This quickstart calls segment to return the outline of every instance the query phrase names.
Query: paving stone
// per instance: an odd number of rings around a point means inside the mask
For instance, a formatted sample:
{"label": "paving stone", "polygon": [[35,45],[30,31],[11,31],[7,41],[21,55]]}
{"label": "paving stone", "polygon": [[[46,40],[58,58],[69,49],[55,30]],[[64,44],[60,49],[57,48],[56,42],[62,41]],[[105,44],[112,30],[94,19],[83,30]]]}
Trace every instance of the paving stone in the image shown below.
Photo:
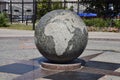
{"label": "paving stone", "polygon": [[[31,68],[30,66],[39,66],[39,63],[37,63],[40,59],[40,57],[42,57],[36,48],[35,48],[33,35],[34,35],[33,31],[27,32],[27,31],[7,30],[4,30],[0,31],[0,68],[2,69],[3,66],[11,67],[12,66],[10,65],[15,66],[15,64],[18,64],[18,66],[27,67],[29,66]],[[86,71],[85,69],[86,72],[91,71],[96,71],[96,70],[101,73],[105,73],[107,74],[109,72],[120,72],[120,43],[119,39],[120,33],[105,33],[92,32],[88,33],[90,34],[88,44],[85,50],[80,57],[81,58],[86,57],[87,55],[88,59],[87,59],[88,61],[86,66],[89,68]],[[73,79],[73,80],[77,79],[81,80],[79,79],[82,77],[83,80],[116,80],[120,80],[120,77],[118,76],[114,76],[114,74],[118,74],[120,73],[115,73],[112,75],[100,75],[94,72],[95,74],[84,73],[84,75],[79,70],[79,74],[78,72],[72,72],[71,71],[70,76],[68,72],[66,73],[61,73],[61,78],[59,75],[59,73],[51,76],[46,77],[42,78],[40,73],[43,73],[45,77],[46,73],[48,75],[52,72],[49,71],[49,73],[43,71],[33,70],[32,69],[25,72],[29,72],[24,74],[24,77],[27,75],[31,76],[31,74],[33,75],[35,72],[35,77],[36,76],[38,77],[34,80],[50,80],[52,79],[48,79],[51,77],[55,78],[57,80],[55,76],[57,76],[57,78],[65,80],[68,79],[68,80]],[[0,80],[12,80],[15,78],[23,76],[22,74],[8,73],[8,71],[4,72],[1,69],[0,74]],[[99,54],[99,53],[103,53],[104,54]],[[70,77],[66,77],[66,75],[68,76]],[[86,75],[88,78],[86,79]],[[74,76],[74,77],[71,76],[75,75]],[[92,68],[93,70],[90,69]],[[81,75],[82,75],[84,76],[80,76]],[[97,74],[97,79],[96,77]],[[27,76],[26,79],[26,80],[27,80]],[[36,71],[34,72],[32,71]],[[99,40],[100,39],[102,40]],[[25,66],[26,65],[28,66]],[[105,71],[107,72],[104,72]],[[63,79],[64,78],[66,79]],[[30,74],[29,73],[30,72]]]}
{"label": "paving stone", "polygon": [[86,49],[92,50],[95,51],[107,51],[111,52],[112,51],[116,51],[120,53],[120,41],[115,41],[101,40],[88,40],[88,43]]}
{"label": "paving stone", "polygon": [[84,51],[80,56],[80,58],[86,56],[92,55],[104,52],[102,51],[96,51],[85,49]]}
{"label": "paving stone", "polygon": [[105,52],[105,53],[98,56],[92,59],[94,61],[109,62],[110,63],[120,63],[120,53],[110,52]]}
{"label": "paving stone", "polygon": [[0,72],[0,80],[11,80],[15,78],[21,76],[17,74],[4,73]]}
{"label": "paving stone", "polygon": [[3,66],[16,63],[17,61],[13,59],[14,60],[10,59],[0,58],[0,66]]}
{"label": "paving stone", "polygon": [[[120,76],[116,76],[106,75],[105,76],[97,80],[120,80]],[[120,68],[116,70],[114,71],[116,72],[120,72]]]}
{"label": "paving stone", "polygon": [[24,49],[20,50],[10,50],[12,51],[7,50],[2,53],[0,53],[0,58],[11,59],[25,60],[33,59],[36,58],[41,57],[40,53],[35,49]]}
{"label": "paving stone", "polygon": [[52,79],[40,78],[36,79],[34,80],[52,80]]}

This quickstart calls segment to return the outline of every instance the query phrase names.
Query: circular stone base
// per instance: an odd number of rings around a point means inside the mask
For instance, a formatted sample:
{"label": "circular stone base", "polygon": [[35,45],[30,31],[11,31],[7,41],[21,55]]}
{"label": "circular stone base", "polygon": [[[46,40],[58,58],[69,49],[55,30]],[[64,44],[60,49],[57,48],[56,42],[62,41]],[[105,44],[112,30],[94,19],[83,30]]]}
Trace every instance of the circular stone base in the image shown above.
{"label": "circular stone base", "polygon": [[43,62],[42,61],[41,66],[43,69],[53,70],[57,70],[66,71],[70,71],[78,69],[81,67],[81,63],[77,63],[65,64],[57,64],[51,63]]}

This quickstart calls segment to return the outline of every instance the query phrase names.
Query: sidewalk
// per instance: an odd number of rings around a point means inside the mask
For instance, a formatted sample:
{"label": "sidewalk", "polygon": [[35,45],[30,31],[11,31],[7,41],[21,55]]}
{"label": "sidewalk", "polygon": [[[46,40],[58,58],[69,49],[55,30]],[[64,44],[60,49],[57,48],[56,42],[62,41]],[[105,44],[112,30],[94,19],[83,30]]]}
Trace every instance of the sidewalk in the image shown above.
{"label": "sidewalk", "polygon": [[[33,37],[34,35],[34,31],[18,30],[6,29],[0,29],[0,37]],[[108,32],[89,32],[89,39],[107,39],[116,40],[120,40],[120,33]]]}
{"label": "sidewalk", "polygon": [[34,35],[34,31],[24,30],[20,30],[6,29],[0,29],[0,37],[33,37]]}
{"label": "sidewalk", "polygon": [[[40,65],[40,61],[41,63],[43,60],[43,58],[41,54],[37,50],[35,45],[33,35],[34,37],[34,31],[17,30],[7,29],[0,29],[0,80],[120,80],[120,33],[104,32],[89,32],[89,38],[87,46],[85,50],[79,58],[85,60],[86,64],[81,68],[76,70],[76,71],[63,72],[59,72],[48,70],[43,70]],[[71,77],[72,75],[72,79]]]}
{"label": "sidewalk", "polygon": [[92,39],[106,39],[109,40],[107,39],[114,40],[119,40],[120,42],[120,33],[108,32],[89,32],[89,38]]}

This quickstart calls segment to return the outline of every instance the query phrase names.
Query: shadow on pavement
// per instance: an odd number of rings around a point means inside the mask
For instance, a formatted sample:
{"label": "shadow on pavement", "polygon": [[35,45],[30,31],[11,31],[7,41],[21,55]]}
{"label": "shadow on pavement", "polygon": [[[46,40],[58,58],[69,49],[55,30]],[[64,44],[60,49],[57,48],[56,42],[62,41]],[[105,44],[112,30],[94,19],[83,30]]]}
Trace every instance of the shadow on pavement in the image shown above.
{"label": "shadow on pavement", "polygon": [[45,79],[56,80],[96,80],[105,75],[95,74],[82,72],[68,71],[70,72],[63,72],[56,74],[44,77]]}
{"label": "shadow on pavement", "polygon": [[39,67],[33,66],[35,65],[31,66],[33,65],[29,65],[18,63],[13,63],[15,64],[11,64],[3,66],[0,67],[0,72],[8,73],[17,74],[21,74],[21,75],[28,72],[32,71],[38,68]]}
{"label": "shadow on pavement", "polygon": [[[120,64],[114,63],[103,62],[95,61],[91,61],[91,59],[96,57],[104,53],[104,52],[100,53],[99,53],[91,55],[85,56],[81,58],[76,60],[76,62],[81,62],[82,60],[84,64],[85,62],[86,61],[86,63],[82,69],[80,69],[73,71],[68,71],[60,72],[45,70],[41,69],[41,67],[38,67],[33,64],[34,65],[29,65],[20,63],[16,63],[3,66],[0,67],[0,72],[10,73],[15,74],[20,74],[22,75],[12,80],[35,80],[36,78],[40,78],[42,77],[46,79],[57,80],[97,80],[105,75],[112,75],[119,76],[120,74],[120,72],[115,73],[114,71],[119,68],[120,68]],[[32,61],[35,61],[39,63],[39,64],[44,61],[48,61],[48,60],[42,57],[38,58],[32,59]],[[83,61],[84,59],[85,61]],[[35,76],[32,76],[33,75]]]}
{"label": "shadow on pavement", "polygon": [[88,67],[96,68],[100,69],[111,70],[113,71],[119,68],[120,68],[120,64],[114,63],[103,62],[95,61],[91,61],[87,62],[85,66]]}

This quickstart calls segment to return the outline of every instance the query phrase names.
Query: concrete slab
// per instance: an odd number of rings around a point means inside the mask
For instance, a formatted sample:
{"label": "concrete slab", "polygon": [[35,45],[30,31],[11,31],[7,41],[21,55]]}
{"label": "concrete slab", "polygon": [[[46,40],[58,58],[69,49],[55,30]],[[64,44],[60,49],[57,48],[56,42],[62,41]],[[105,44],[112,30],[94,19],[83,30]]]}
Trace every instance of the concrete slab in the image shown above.
{"label": "concrete slab", "polygon": [[116,40],[114,39],[120,40],[120,33],[110,32],[89,32],[89,38],[91,38],[98,39],[96,38],[105,39],[109,39]]}
{"label": "concrete slab", "polygon": [[36,79],[34,80],[52,80],[52,79],[40,78]]}
{"label": "concrete slab", "polygon": [[15,78],[15,77],[19,77],[21,75],[15,74],[5,73],[1,73],[0,71],[0,80],[11,80]]}
{"label": "concrete slab", "polygon": [[120,52],[120,41],[116,41],[110,40],[111,41],[105,40],[88,40],[88,44],[86,48],[87,49],[94,51],[106,51],[113,52],[111,51],[116,52]]}
{"label": "concrete slab", "polygon": [[19,30],[7,29],[0,29],[0,37],[29,37],[27,36],[32,37],[33,37],[34,33],[34,31],[23,30]]}
{"label": "concrete slab", "polygon": [[[109,33],[93,32],[89,32],[89,39],[88,44],[85,51],[83,53],[79,58],[83,59],[87,61],[82,69],[83,70],[79,69],[73,72],[57,72],[42,70],[39,64],[42,60],[40,53],[39,53],[34,44],[34,40],[33,35],[34,35],[34,31],[26,31],[10,30],[0,29],[0,80],[72,80],[70,79],[75,80],[120,80],[119,76],[120,76],[120,54],[120,33]],[[35,67],[39,67],[37,68],[35,70]]]}
{"label": "concrete slab", "polygon": [[19,50],[13,50],[9,51],[11,50],[7,50],[5,51],[0,53],[1,57],[0,55],[0,58],[8,59],[12,59],[23,60],[27,60],[36,58],[41,57],[40,53],[35,49],[26,49],[28,50],[25,49],[21,50],[23,49]]}
{"label": "concrete slab", "polygon": [[120,53],[109,52],[105,52],[105,53],[98,56],[90,60],[94,61],[107,62],[112,63],[116,63],[120,64]]}
{"label": "concrete slab", "polygon": [[104,52],[102,51],[97,51],[85,49],[84,51],[80,56],[80,58],[83,57],[96,54]]}
{"label": "concrete slab", "polygon": [[[120,76],[116,76],[106,75],[104,76],[97,80],[120,80]],[[116,70],[114,71],[116,72],[120,72],[120,68]]]}

